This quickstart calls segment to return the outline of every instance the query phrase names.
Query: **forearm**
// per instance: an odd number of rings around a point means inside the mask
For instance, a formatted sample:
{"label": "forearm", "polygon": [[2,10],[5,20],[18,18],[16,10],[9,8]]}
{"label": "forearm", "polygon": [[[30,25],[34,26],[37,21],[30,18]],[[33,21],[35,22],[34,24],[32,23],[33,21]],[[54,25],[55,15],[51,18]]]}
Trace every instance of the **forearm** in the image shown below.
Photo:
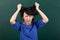
{"label": "forearm", "polygon": [[20,10],[16,10],[16,11],[12,16],[10,20],[10,22],[15,23],[15,21]]}
{"label": "forearm", "polygon": [[39,9],[37,9],[37,10],[42,18],[44,22],[48,22],[48,17]]}

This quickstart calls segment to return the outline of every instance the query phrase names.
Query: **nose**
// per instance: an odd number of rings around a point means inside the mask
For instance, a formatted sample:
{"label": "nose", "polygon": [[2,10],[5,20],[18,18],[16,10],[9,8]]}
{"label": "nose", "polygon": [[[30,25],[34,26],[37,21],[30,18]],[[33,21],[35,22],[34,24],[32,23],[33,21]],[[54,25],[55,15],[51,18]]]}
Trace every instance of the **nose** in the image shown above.
{"label": "nose", "polygon": [[28,21],[31,19],[28,17],[27,20]]}

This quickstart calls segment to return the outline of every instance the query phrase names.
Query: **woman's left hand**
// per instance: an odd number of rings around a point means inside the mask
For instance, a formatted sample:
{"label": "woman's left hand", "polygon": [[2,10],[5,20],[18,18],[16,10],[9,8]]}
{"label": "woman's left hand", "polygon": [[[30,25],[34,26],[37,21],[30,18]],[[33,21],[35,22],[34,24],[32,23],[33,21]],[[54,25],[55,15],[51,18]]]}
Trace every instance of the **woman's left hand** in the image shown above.
{"label": "woman's left hand", "polygon": [[36,9],[39,9],[39,3],[35,2]]}

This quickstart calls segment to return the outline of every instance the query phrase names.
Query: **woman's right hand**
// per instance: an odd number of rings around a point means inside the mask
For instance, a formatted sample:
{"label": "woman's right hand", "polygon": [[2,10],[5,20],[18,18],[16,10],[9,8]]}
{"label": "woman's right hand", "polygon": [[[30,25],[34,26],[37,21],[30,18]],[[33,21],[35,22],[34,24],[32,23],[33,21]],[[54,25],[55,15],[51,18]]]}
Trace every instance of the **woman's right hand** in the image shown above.
{"label": "woman's right hand", "polygon": [[17,10],[19,10],[20,11],[22,7],[22,5],[20,4],[17,5]]}

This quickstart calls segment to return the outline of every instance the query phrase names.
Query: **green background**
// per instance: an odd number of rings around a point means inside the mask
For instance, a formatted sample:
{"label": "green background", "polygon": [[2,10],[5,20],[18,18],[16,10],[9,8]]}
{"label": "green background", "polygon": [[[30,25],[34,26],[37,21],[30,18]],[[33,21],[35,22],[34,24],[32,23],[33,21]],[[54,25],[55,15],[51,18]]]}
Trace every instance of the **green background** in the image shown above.
{"label": "green background", "polygon": [[[30,6],[34,5],[35,1],[37,1],[40,5],[40,9],[46,14],[49,19],[49,21],[42,29],[38,29],[38,39],[41,40],[60,40],[60,20],[59,22],[60,18],[59,19],[60,15],[60,0],[0,0],[0,40],[19,40],[19,31],[13,29],[10,24],[9,21],[12,15],[16,10],[17,8],[17,4],[21,3],[23,6]],[[19,15],[18,16],[17,20],[20,21],[22,21]],[[39,14],[35,19],[38,20],[36,19],[40,18]]]}

